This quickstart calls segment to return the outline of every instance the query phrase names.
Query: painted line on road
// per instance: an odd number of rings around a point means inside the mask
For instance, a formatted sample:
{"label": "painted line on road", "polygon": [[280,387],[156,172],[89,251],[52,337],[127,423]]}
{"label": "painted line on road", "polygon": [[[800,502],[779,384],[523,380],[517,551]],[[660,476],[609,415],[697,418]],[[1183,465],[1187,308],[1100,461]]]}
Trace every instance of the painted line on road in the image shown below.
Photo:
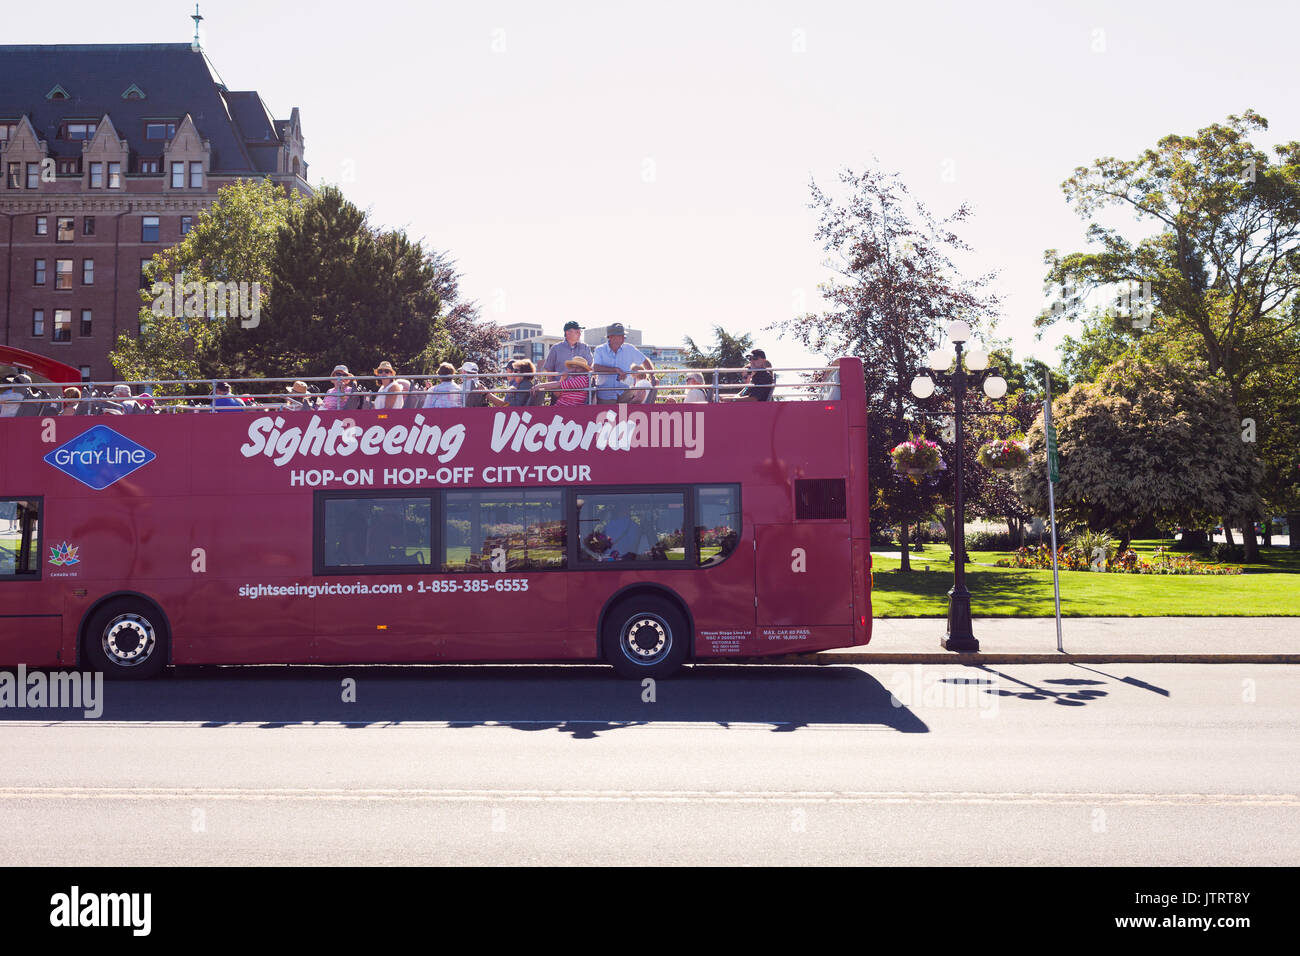
{"label": "painted line on road", "polygon": [[714,718],[702,718],[698,721],[680,720],[618,720],[558,718],[549,720],[529,719],[505,719],[438,721],[396,719],[384,717],[371,720],[340,720],[316,719],[223,721],[215,724],[208,721],[175,721],[76,719],[58,721],[0,720],[0,728],[66,728],[73,727],[127,729],[192,729],[211,730],[234,729],[329,729],[343,727],[378,729],[509,729],[523,726],[560,729],[582,726],[617,729],[679,730],[711,727],[724,730],[770,730],[775,727],[795,727],[801,730],[838,731],[855,730],[888,731],[895,729],[890,724],[865,722],[841,723],[779,720],[763,721],[725,721]]}
{"label": "painted line on road", "polygon": [[990,664],[1151,663],[1189,664],[1300,664],[1300,653],[1254,654],[1230,653],[1175,653],[1153,654],[1118,653],[962,653],[945,651],[927,652],[863,652],[844,653],[814,653],[765,658],[702,661],[701,664],[735,663],[739,664],[826,665],[845,664],[914,664],[918,663],[971,665]]}
{"label": "painted line on road", "polygon": [[244,800],[248,801],[325,800],[393,800],[443,802],[747,803],[914,804],[1118,806],[1300,807],[1300,794],[1092,793],[1003,792],[809,791],[598,790],[574,790],[307,788],[150,788],[0,787],[0,800]]}

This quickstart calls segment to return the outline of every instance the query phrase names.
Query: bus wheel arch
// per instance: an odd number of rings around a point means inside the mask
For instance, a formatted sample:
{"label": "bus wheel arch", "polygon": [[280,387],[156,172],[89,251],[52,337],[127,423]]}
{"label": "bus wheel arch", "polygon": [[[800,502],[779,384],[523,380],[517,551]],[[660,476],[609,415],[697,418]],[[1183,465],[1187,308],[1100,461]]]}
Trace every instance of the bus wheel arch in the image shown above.
{"label": "bus wheel arch", "polygon": [[108,679],[146,679],[157,676],[166,667],[171,655],[171,625],[159,603],[146,595],[131,591],[118,591],[102,597],[84,613],[78,635],[78,655],[80,666],[86,669],[103,672]]}
{"label": "bus wheel arch", "polygon": [[636,584],[621,589],[607,600],[599,616],[598,637],[601,656],[623,677],[631,679],[664,678],[670,676],[692,657],[694,633],[693,619],[685,602],[671,589],[658,585]]}

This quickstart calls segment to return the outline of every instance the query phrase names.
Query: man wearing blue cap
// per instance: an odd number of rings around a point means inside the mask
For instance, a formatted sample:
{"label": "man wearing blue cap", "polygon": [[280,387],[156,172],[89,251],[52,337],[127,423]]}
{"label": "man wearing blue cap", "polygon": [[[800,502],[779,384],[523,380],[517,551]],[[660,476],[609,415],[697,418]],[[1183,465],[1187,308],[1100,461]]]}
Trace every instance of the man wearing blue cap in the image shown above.
{"label": "man wearing blue cap", "polygon": [[556,344],[550,348],[543,365],[542,371],[558,376],[567,375],[565,363],[570,360],[579,357],[585,358],[590,365],[594,359],[591,347],[581,340],[581,328],[578,322],[570,320],[564,324],[564,341]]}

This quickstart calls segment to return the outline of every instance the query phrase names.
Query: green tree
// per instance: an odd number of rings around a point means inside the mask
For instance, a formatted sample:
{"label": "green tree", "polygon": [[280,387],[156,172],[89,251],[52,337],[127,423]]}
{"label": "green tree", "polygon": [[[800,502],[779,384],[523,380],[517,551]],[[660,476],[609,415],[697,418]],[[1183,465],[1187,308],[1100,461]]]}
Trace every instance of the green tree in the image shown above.
{"label": "green tree", "polygon": [[[751,334],[732,335],[719,325],[714,325],[713,329],[715,344],[707,350],[702,350],[690,336],[684,338],[684,363],[687,367],[703,369],[724,368],[740,369],[748,364],[748,355],[754,346]],[[724,393],[737,391],[736,387],[743,379],[742,373],[718,373],[718,384],[733,387],[720,389]],[[712,385],[712,375],[706,375],[706,383]]]}
{"label": "green tree", "polygon": [[[1127,548],[1133,529],[1149,518],[1191,528],[1203,527],[1217,515],[1247,513],[1259,506],[1254,496],[1260,466],[1241,438],[1241,428],[1224,383],[1208,375],[1206,369],[1189,369],[1169,361],[1124,357],[1103,371],[1095,383],[1081,383],[1053,402],[1053,417],[1057,432],[1061,480],[1056,488],[1056,510],[1065,524],[1084,524],[1092,530],[1113,532]],[[1015,480],[1019,494],[1036,513],[1047,513],[1045,438],[1041,413],[1027,434],[1032,465]]]}
{"label": "green tree", "polygon": [[887,451],[913,434],[920,434],[909,384],[941,337],[943,323],[962,318],[976,329],[990,323],[999,300],[986,290],[994,275],[962,278],[951,257],[970,248],[955,232],[971,213],[965,204],[940,220],[910,194],[899,176],[872,167],[859,174],[845,169],[839,177],[848,194],[843,202],[825,193],[813,182],[811,207],[821,211],[816,237],[821,242],[834,276],[821,287],[829,310],[797,317],[779,324],[810,350],[828,357],[853,354],[863,359],[869,413],[877,424],[869,448],[869,480],[891,522],[901,527],[902,570],[910,570],[907,547],[908,523],[928,515],[934,508],[936,482],[926,481],[919,487],[895,473]]}
{"label": "green tree", "polygon": [[[1300,324],[1295,294],[1300,290],[1300,141],[1274,146],[1272,158],[1248,140],[1252,132],[1267,129],[1267,121],[1251,110],[1200,130],[1194,136],[1168,135],[1133,161],[1105,157],[1079,169],[1062,185],[1068,200],[1085,219],[1107,207],[1120,207],[1160,230],[1134,243],[1117,230],[1092,221],[1087,237],[1099,250],[1062,255],[1048,249],[1049,282],[1071,291],[1060,305],[1038,317],[1041,325],[1078,312],[1085,291],[1108,283],[1136,290],[1145,308],[1127,310],[1130,322],[1138,327],[1158,316],[1152,326],[1187,344],[1226,387],[1227,399],[1242,417],[1259,417],[1254,407],[1259,398],[1249,390],[1251,376],[1270,364],[1295,361],[1295,333]],[[1254,538],[1247,535],[1247,558],[1253,558]]]}
{"label": "green tree", "polygon": [[329,185],[292,209],[279,232],[271,269],[275,298],[271,316],[256,328],[238,330],[238,348],[252,366],[269,376],[326,375],[335,364],[346,364],[360,375],[387,359],[401,372],[426,371],[423,361],[431,343],[437,340],[440,308],[436,259],[400,230],[385,232],[372,229],[365,214]]}
{"label": "green tree", "polygon": [[238,180],[221,188],[212,206],[200,212],[192,229],[179,243],[154,255],[148,269],[149,285],[141,291],[140,335],[121,335],[109,357],[118,373],[131,380],[235,377],[245,369],[239,361],[230,362],[231,341],[251,318],[209,311],[206,293],[200,315],[188,315],[175,308],[177,275],[183,286],[195,282],[206,289],[209,283],[245,283],[251,292],[255,283],[258,296],[258,323],[267,316],[273,292],[271,265],[278,231],[300,197],[266,180]]}

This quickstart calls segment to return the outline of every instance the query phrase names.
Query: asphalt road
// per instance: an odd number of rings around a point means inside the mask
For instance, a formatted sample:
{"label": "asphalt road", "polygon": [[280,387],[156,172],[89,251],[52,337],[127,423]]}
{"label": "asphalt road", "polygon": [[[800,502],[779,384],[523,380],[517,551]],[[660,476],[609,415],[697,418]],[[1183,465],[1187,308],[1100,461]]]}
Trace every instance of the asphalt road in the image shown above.
{"label": "asphalt road", "polygon": [[[643,689],[595,667],[257,668],[192,671],[149,684],[109,684],[102,717],[0,709],[0,865],[549,863],[1296,865],[1300,854],[1300,666],[1054,665],[1025,666],[702,667],[655,687],[655,702],[642,701]],[[356,679],[356,703],[341,701],[344,678]]]}

